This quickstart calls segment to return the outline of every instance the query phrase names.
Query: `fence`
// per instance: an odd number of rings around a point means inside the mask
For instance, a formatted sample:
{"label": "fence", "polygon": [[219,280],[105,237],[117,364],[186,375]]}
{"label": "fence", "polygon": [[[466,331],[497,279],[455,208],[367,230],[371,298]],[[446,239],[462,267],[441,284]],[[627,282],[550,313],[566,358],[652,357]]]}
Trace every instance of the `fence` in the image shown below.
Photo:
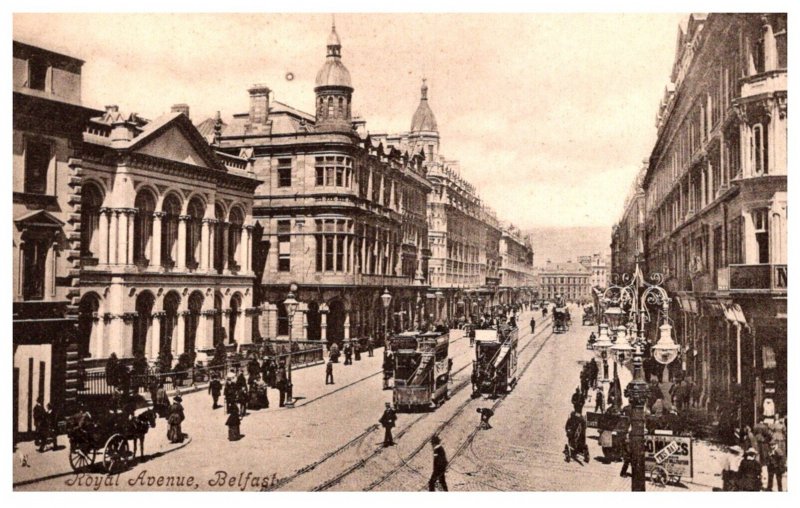
{"label": "fence", "polygon": [[[211,377],[212,373],[216,372],[223,376],[232,371],[246,370],[249,359],[234,358],[226,361],[225,365],[209,366],[199,366],[183,371],[160,372],[155,369],[150,369],[146,374],[130,374],[128,378],[130,383],[130,388],[133,393],[146,393],[155,381],[159,384],[163,383],[165,390],[170,391],[208,381]],[[111,395],[115,394],[115,387],[109,383],[104,368],[80,371],[78,381],[78,394],[82,396]],[[309,347],[289,353],[287,345],[286,352],[270,355],[275,357],[278,364],[285,363],[288,357],[292,356],[291,364],[293,369],[301,368],[315,365],[324,362],[323,349],[317,342],[314,347]],[[282,348],[276,348],[279,352]]]}

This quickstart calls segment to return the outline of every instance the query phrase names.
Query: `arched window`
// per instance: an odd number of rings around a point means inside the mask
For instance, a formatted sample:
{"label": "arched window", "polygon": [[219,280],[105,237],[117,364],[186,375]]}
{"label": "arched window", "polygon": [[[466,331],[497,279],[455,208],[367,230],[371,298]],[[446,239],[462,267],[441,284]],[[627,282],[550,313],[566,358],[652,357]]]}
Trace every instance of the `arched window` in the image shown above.
{"label": "arched window", "polygon": [[239,314],[241,310],[241,296],[239,293],[235,293],[232,297],[231,300],[229,318],[229,343],[234,343],[236,340],[236,327],[238,322]]}
{"label": "arched window", "polygon": [[202,221],[205,211],[205,207],[200,198],[196,197],[190,201],[187,209],[187,213],[190,218],[187,223],[186,240],[186,252],[187,268],[193,270],[199,267],[201,247],[201,235]]}
{"label": "arched window", "polygon": [[181,209],[181,203],[173,193],[166,197],[162,206],[162,210],[165,214],[162,220],[162,231],[161,262],[162,266],[169,268],[174,267],[177,257],[178,222]]}
{"label": "arched window", "polygon": [[344,99],[341,97],[339,97],[338,102],[338,117],[340,118],[344,118]]}
{"label": "arched window", "polygon": [[221,204],[215,204],[215,217],[217,221],[215,225],[214,235],[213,256],[214,254],[213,266],[216,272],[219,274],[223,273],[224,257],[224,253],[223,249],[225,229],[224,230],[225,214]]}
{"label": "arched window", "polygon": [[161,355],[172,359],[173,336],[177,326],[178,314],[178,310],[180,303],[180,297],[177,292],[171,291],[164,298],[163,310],[165,313],[161,328],[160,347]]}
{"label": "arched window", "polygon": [[241,241],[244,218],[243,214],[239,208],[235,208],[231,211],[228,232],[228,265],[231,270],[237,271],[242,268],[238,265],[241,258]]}
{"label": "arched window", "polygon": [[186,316],[185,329],[184,352],[191,353],[195,352],[198,325],[200,320],[200,315],[204,298],[203,294],[199,291],[195,291],[189,296],[188,307],[189,312]]}
{"label": "arched window", "polygon": [[134,205],[138,212],[135,219],[134,228],[134,262],[138,265],[148,265],[153,259],[153,213],[155,209],[155,198],[151,192],[147,190],[140,190],[136,197]]}
{"label": "arched window", "polygon": [[146,348],[152,325],[152,313],[155,300],[153,294],[148,291],[144,291],[137,296],[136,303],[136,308],[137,316],[134,322],[132,348],[134,357],[141,355],[146,355]]}
{"label": "arched window", "polygon": [[[94,335],[98,333],[95,325],[97,321],[99,308],[99,297],[94,293],[88,293],[82,297],[79,304],[78,317],[78,353],[80,358],[86,358],[90,356],[92,351],[91,346],[93,342],[100,339]],[[97,352],[102,355],[102,351]]]}
{"label": "arched window", "polygon": [[99,223],[100,209],[102,205],[103,197],[101,192],[95,184],[87,184],[82,187],[81,192],[81,257],[96,258],[99,256]]}
{"label": "arched window", "polygon": [[334,101],[332,97],[328,97],[327,112],[327,113],[326,117],[329,119],[333,118],[334,114]]}

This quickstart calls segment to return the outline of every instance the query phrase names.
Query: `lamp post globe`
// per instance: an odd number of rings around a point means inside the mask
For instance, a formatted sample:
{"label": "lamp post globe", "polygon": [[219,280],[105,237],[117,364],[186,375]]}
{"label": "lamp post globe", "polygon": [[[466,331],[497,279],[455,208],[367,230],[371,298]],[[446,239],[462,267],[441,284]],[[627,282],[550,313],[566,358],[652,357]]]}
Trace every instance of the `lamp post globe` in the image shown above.
{"label": "lamp post globe", "polygon": [[672,338],[672,326],[667,322],[665,322],[659,327],[660,333],[659,341],[653,346],[651,348],[654,359],[659,363],[663,365],[667,365],[673,362],[677,357],[680,347],[680,346],[676,344]]}

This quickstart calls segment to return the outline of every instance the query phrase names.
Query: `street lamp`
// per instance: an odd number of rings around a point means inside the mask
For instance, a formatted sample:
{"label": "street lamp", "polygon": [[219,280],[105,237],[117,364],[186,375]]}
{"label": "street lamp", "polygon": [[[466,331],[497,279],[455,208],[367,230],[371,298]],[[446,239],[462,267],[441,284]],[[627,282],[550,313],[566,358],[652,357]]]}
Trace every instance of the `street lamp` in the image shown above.
{"label": "street lamp", "polygon": [[608,369],[607,356],[609,351],[612,347],[614,345],[610,339],[608,332],[608,324],[602,323],[599,328],[600,328],[598,340],[594,343],[593,348],[598,354],[603,363],[603,381],[608,381]]}
{"label": "street lamp", "polygon": [[672,338],[672,326],[666,321],[659,327],[660,333],[660,337],[658,343],[651,347],[653,358],[659,363],[663,365],[669,364],[676,359],[680,346],[676,344]]}
{"label": "street lamp", "polygon": [[293,350],[292,335],[293,319],[298,306],[298,302],[295,298],[293,290],[296,290],[296,286],[292,285],[286,299],[283,302],[287,313],[289,338],[289,354],[287,358],[287,376],[288,384],[286,392],[287,400],[285,403],[285,407],[290,408],[294,407],[292,376],[292,369],[291,369]]}
{"label": "street lamp", "polygon": [[381,295],[381,299],[384,309],[384,344],[385,342],[384,351],[384,356],[386,355],[389,347],[388,340],[388,310],[391,303],[392,296],[385,287],[383,294]]}
{"label": "street lamp", "polygon": [[611,353],[613,354],[619,363],[624,363],[632,359],[635,348],[630,345],[627,329],[624,325],[620,325],[617,329],[615,344],[610,349]]}

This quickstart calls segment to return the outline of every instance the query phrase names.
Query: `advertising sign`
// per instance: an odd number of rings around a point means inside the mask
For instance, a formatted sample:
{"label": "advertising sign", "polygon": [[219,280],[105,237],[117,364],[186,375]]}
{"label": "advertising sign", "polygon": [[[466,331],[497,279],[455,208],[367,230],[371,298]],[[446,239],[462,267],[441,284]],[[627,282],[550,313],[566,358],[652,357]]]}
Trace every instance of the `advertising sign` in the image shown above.
{"label": "advertising sign", "polygon": [[682,437],[666,435],[645,435],[645,468],[648,474],[657,466],[662,466],[673,475],[683,478],[691,478],[693,474],[693,456],[692,441],[690,437]]}

